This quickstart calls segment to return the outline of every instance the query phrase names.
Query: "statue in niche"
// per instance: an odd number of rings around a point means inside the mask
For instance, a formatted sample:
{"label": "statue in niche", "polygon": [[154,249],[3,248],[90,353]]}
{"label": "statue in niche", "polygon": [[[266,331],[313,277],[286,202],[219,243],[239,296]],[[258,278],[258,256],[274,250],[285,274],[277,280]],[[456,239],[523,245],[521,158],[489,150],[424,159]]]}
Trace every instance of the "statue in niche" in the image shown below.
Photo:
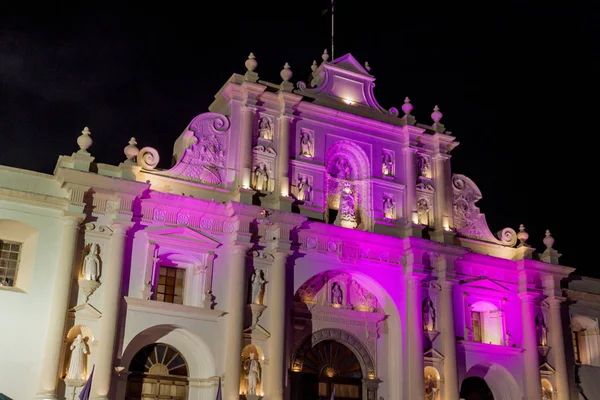
{"label": "statue in niche", "polygon": [[251,303],[256,304],[263,304],[263,298],[265,285],[267,281],[264,277],[264,270],[254,270],[251,279]]}
{"label": "statue in niche", "polygon": [[332,300],[332,304],[338,305],[342,305],[343,299],[343,293],[341,288],[338,282],[334,282],[332,286],[331,293]]}
{"label": "statue in niche", "polygon": [[340,200],[340,206],[341,226],[345,227],[354,228],[357,226],[355,211],[355,204],[354,195],[352,192],[349,184],[345,184],[342,192]]}
{"label": "statue in niche", "polygon": [[423,302],[422,308],[423,320],[423,327],[424,331],[435,331],[436,313],[432,300],[428,296]]}
{"label": "statue in niche", "polygon": [[439,389],[437,386],[437,380],[430,374],[429,374],[425,381],[425,399],[428,400],[436,400]]}
{"label": "statue in niche", "polygon": [[263,163],[261,163],[255,167],[253,175],[253,188],[258,191],[268,190],[269,177],[266,165]]}
{"label": "statue in niche", "polygon": [[258,385],[261,380],[261,370],[259,362],[255,358],[255,354],[250,352],[249,358],[244,366],[245,372],[245,378],[247,382],[247,394],[252,395],[256,395]]}
{"label": "statue in niche", "polygon": [[547,346],[548,344],[548,330],[545,323],[545,319],[543,313],[540,311],[536,317],[536,329],[538,345],[541,346]]}
{"label": "statue in niche", "polygon": [[89,354],[89,351],[87,350],[87,346],[81,334],[79,333],[73,342],[70,347],[71,352],[72,351],[67,374],[65,379],[80,380],[86,380],[86,370],[85,355]]}
{"label": "statue in niche", "polygon": [[307,200],[305,201],[310,201],[310,196],[312,189],[312,188],[308,182],[308,180],[306,176],[300,178],[298,183],[297,186],[298,191],[297,195],[297,199],[302,201]]}
{"label": "statue in niche", "polygon": [[429,161],[425,156],[419,155],[417,158],[418,172],[418,176],[421,177],[426,177],[426,179],[429,175],[430,166]]}
{"label": "statue in niche", "polygon": [[271,192],[274,190],[274,186],[275,180],[274,174],[272,169],[269,165],[269,167],[267,170],[267,190]]}
{"label": "statue in niche", "polygon": [[258,136],[259,138],[271,141],[273,138],[273,131],[272,126],[270,120],[266,117],[262,117],[259,122]]}
{"label": "statue in niche", "polygon": [[100,268],[100,264],[99,259],[97,255],[97,244],[92,244],[89,252],[84,259],[83,275],[85,280],[93,281],[97,281],[98,279]]}
{"label": "statue in niche", "polygon": [[430,222],[429,219],[430,206],[428,200],[425,198],[420,198],[417,203],[418,211],[418,216],[419,224],[424,225],[429,225]]}
{"label": "statue in niche", "polygon": [[300,155],[303,156],[311,158],[314,157],[314,141],[311,134],[308,132],[302,132],[301,135],[300,143],[301,149]]}
{"label": "statue in niche", "polygon": [[393,166],[394,162],[390,153],[385,152],[383,153],[382,162],[382,174],[385,176],[393,176]]}
{"label": "statue in niche", "polygon": [[395,219],[395,206],[394,202],[391,197],[387,196],[384,197],[383,208],[385,218],[390,219]]}

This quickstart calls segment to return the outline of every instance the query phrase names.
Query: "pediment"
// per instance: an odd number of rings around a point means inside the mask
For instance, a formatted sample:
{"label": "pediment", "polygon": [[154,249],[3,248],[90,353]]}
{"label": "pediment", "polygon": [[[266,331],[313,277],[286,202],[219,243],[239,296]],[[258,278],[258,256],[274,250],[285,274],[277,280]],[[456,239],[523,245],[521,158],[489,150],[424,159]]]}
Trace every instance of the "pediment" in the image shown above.
{"label": "pediment", "polygon": [[352,55],[349,53],[334,60],[330,64],[346,70],[355,72],[361,74],[368,75],[366,76],[373,77],[369,73]]}
{"label": "pediment", "polygon": [[550,375],[555,373],[555,369],[550,365],[546,362],[545,362],[541,365],[540,366],[540,373],[543,375]]}
{"label": "pediment", "polygon": [[349,53],[330,62],[323,62],[313,73],[309,88],[297,91],[301,95],[314,98],[316,103],[332,107],[337,105],[350,112],[355,109],[359,109],[392,115],[389,111],[382,108],[375,99],[373,91],[375,78]]}
{"label": "pediment", "polygon": [[88,303],[85,303],[74,307],[70,310],[75,319],[94,320],[98,320],[103,314],[94,307]]}
{"label": "pediment", "polygon": [[435,362],[439,362],[443,361],[444,357],[443,355],[436,350],[432,348],[431,348],[424,352],[424,358],[429,361]]}
{"label": "pediment", "polygon": [[244,337],[258,339],[267,339],[272,335],[266,329],[259,324],[256,324],[248,328],[243,331]]}
{"label": "pediment", "polygon": [[147,228],[145,232],[149,239],[157,242],[164,241],[177,241],[185,243],[193,244],[199,247],[211,249],[216,249],[220,243],[214,239],[185,225],[180,225],[178,226],[173,226],[151,227]]}
{"label": "pediment", "polygon": [[485,276],[480,276],[482,277],[477,277],[461,281],[461,285],[464,287],[472,287],[480,289],[484,289],[496,291],[509,292],[510,289],[498,282]]}

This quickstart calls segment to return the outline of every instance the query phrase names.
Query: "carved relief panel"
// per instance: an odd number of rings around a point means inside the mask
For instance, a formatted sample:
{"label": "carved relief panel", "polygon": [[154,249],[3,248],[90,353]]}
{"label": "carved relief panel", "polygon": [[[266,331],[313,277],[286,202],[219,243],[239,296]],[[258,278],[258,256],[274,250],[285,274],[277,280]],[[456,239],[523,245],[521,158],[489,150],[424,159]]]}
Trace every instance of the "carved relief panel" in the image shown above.
{"label": "carved relief panel", "polygon": [[227,153],[229,149],[229,130],[230,124],[228,118],[222,115],[214,113],[206,113],[198,116],[190,123],[187,129],[177,140],[174,147],[174,156],[175,166],[169,170],[166,174],[175,175],[190,180],[214,185],[226,183]]}

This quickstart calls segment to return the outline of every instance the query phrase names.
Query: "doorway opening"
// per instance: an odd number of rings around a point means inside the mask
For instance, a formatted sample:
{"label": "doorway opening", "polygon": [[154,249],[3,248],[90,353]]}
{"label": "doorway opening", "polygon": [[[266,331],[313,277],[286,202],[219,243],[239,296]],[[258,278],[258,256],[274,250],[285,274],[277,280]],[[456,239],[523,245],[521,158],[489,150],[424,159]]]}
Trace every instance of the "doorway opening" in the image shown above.
{"label": "doorway opening", "polygon": [[154,343],[143,348],[134,356],[129,367],[130,374],[127,381],[126,400],[148,400],[153,399],[176,400],[186,400],[188,392],[188,366],[181,353],[171,346],[161,343]]}
{"label": "doorway opening", "polygon": [[461,385],[460,395],[461,399],[470,400],[494,400],[494,397],[490,388],[487,384],[484,379],[477,377],[469,377],[464,380]]}

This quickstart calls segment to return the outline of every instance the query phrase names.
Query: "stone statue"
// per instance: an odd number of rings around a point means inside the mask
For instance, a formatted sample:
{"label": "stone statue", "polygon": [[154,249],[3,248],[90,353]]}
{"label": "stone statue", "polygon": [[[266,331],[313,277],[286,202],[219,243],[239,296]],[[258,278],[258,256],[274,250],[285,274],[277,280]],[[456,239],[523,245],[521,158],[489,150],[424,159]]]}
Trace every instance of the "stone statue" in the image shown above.
{"label": "stone statue", "polygon": [[417,157],[418,171],[418,175],[421,177],[428,177],[430,167],[428,159],[424,156],[420,155]]}
{"label": "stone statue", "polygon": [[540,311],[536,317],[536,325],[537,341],[539,346],[547,346],[548,344],[548,330],[546,326],[544,316],[542,312]]}
{"label": "stone statue", "polygon": [[88,254],[84,259],[84,265],[83,270],[84,280],[97,281],[98,279],[100,268],[100,264],[99,259],[97,255],[97,244],[92,244],[91,248]]}
{"label": "stone statue", "polygon": [[79,333],[69,348],[72,350],[71,357],[67,374],[65,379],[82,380],[86,380],[86,370],[85,355],[89,354],[86,344],[81,334]]}
{"label": "stone statue", "polygon": [[343,293],[339,283],[335,282],[334,282],[332,286],[332,292],[331,294],[332,298],[332,302],[333,304],[342,305],[343,297]]}
{"label": "stone statue", "polygon": [[385,218],[390,219],[395,219],[395,206],[394,202],[390,197],[386,196],[384,199],[383,205],[383,209]]}
{"label": "stone statue", "polygon": [[423,327],[424,331],[435,331],[436,313],[432,300],[428,296],[423,302],[422,308],[423,320]]}
{"label": "stone statue", "polygon": [[258,137],[262,139],[268,140],[272,140],[273,138],[273,132],[271,124],[269,119],[265,117],[264,117],[260,119],[259,124]]}
{"label": "stone statue", "polygon": [[439,391],[439,388],[437,387],[437,383],[436,381],[431,374],[429,374],[425,381],[425,399],[428,400],[437,400],[437,395]]}
{"label": "stone statue", "polygon": [[392,156],[388,153],[384,153],[382,163],[382,174],[385,176],[393,176],[393,161]]}
{"label": "stone statue", "polygon": [[268,179],[269,181],[267,170],[265,165],[262,163],[257,165],[254,171],[253,178],[253,188],[258,191],[267,190],[268,186]]}
{"label": "stone statue", "polygon": [[310,133],[306,132],[302,132],[300,141],[301,149],[300,155],[303,156],[312,158],[314,155],[313,140]]}
{"label": "stone statue", "polygon": [[349,184],[345,185],[341,195],[340,202],[340,206],[341,226],[351,228],[355,228],[357,224],[355,212],[355,203],[354,196],[352,192]]}
{"label": "stone statue", "polygon": [[419,224],[424,225],[429,225],[430,221],[429,220],[429,215],[430,207],[429,202],[424,198],[420,198],[417,203],[418,211],[418,216]]}
{"label": "stone statue", "polygon": [[310,194],[312,190],[312,188],[309,184],[306,176],[305,176],[301,178],[300,179],[297,186],[298,191],[297,198],[299,200],[303,200],[310,201]]}
{"label": "stone statue", "polygon": [[264,288],[267,281],[265,280],[264,275],[264,270],[254,270],[254,271],[251,277],[251,303],[256,304],[262,304],[263,302]]}
{"label": "stone statue", "polygon": [[255,355],[254,353],[250,353],[249,358],[249,362],[247,367],[246,374],[247,385],[248,389],[247,394],[252,395],[256,395],[257,387],[261,380],[261,371],[259,363],[254,357]]}

